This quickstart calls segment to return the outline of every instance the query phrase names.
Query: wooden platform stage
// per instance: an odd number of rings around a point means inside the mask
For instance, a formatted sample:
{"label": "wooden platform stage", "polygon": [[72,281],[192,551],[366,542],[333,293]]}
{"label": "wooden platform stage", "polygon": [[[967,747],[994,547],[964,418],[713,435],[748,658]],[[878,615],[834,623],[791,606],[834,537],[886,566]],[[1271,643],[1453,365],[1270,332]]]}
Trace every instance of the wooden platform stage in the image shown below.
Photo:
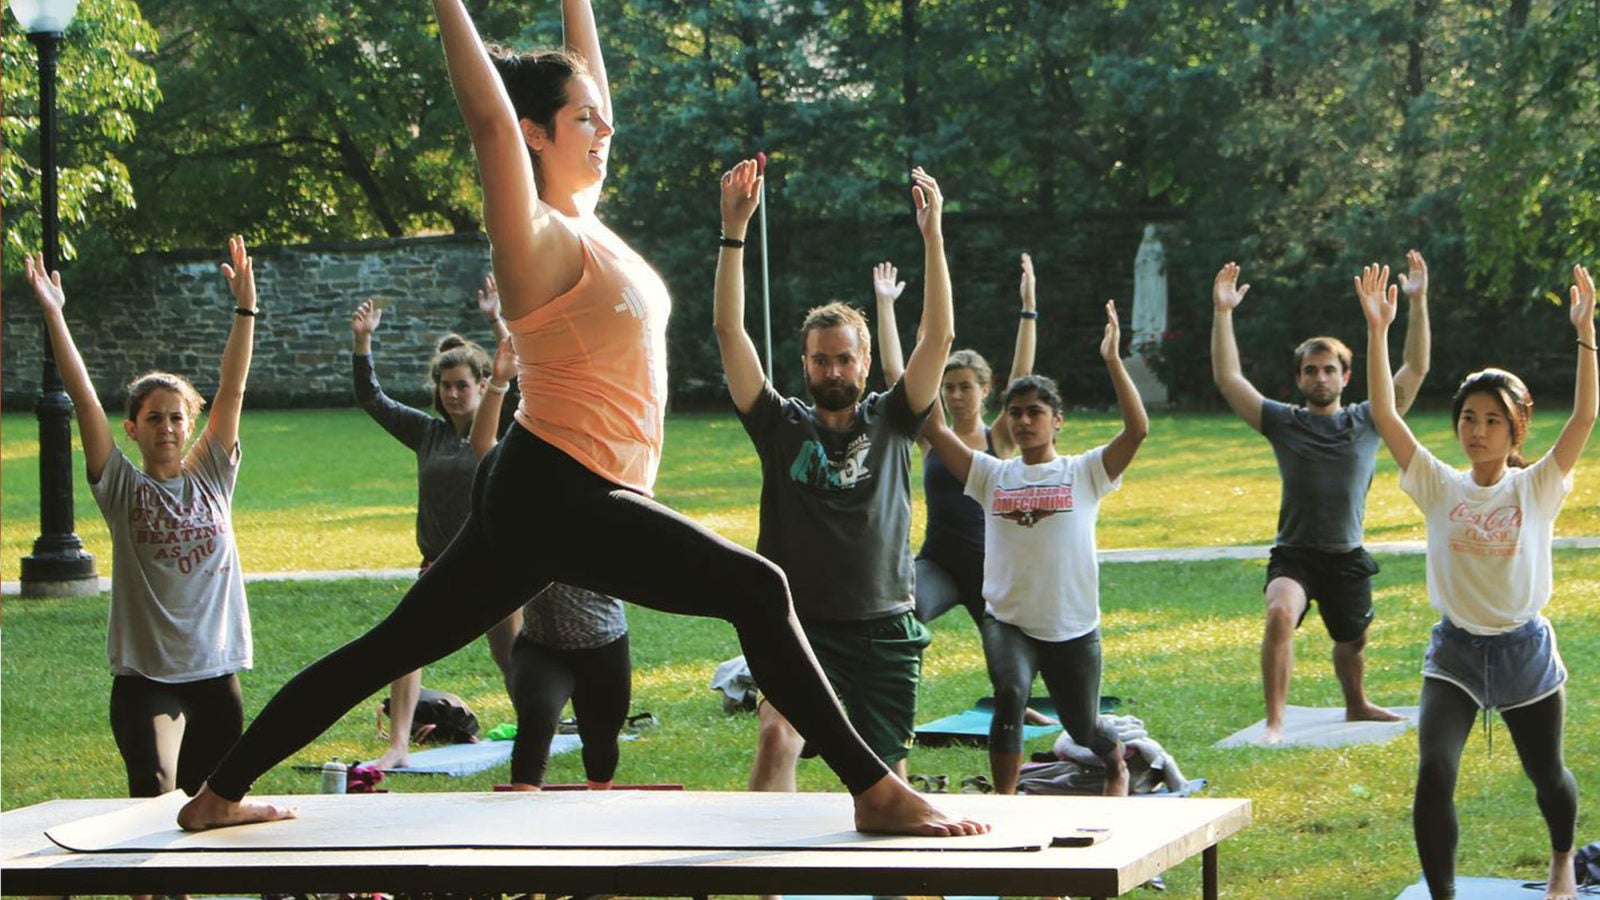
{"label": "wooden platform stage", "polygon": [[[0,813],[0,891],[7,895],[394,892],[597,894],[663,896],[757,893],[1075,896],[1118,896],[1196,854],[1203,854],[1204,896],[1216,897],[1218,844],[1250,824],[1250,802],[1245,799],[937,796],[940,806],[991,822],[996,833],[979,838],[911,839],[860,835],[852,830],[850,798],[843,793],[617,792],[613,793],[304,795],[269,799],[299,807],[299,819],[186,836],[170,817],[182,795],[152,800],[103,799],[55,801]],[[1089,846],[1050,846],[1095,835],[1104,839]],[[63,850],[50,837],[91,852]]]}

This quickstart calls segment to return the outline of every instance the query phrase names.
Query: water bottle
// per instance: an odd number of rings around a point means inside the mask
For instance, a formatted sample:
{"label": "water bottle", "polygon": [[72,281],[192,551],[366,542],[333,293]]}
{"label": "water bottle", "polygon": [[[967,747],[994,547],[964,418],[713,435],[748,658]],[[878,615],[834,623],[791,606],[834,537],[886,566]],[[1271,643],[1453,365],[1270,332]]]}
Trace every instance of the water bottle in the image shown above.
{"label": "water bottle", "polygon": [[344,794],[347,790],[348,767],[336,757],[322,766],[320,792],[324,794]]}

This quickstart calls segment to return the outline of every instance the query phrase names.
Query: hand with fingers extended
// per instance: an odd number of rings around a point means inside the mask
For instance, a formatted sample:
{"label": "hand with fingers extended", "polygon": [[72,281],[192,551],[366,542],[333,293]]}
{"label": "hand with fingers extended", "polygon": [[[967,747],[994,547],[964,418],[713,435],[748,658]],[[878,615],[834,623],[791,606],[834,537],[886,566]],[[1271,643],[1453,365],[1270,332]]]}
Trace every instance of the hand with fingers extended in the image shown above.
{"label": "hand with fingers extended", "polygon": [[491,272],[485,277],[484,286],[476,292],[476,305],[480,312],[491,322],[497,321],[501,313],[500,300],[494,276]]}
{"label": "hand with fingers extended", "polygon": [[1397,310],[1398,288],[1390,282],[1390,268],[1373,263],[1364,267],[1361,275],[1354,278],[1354,285],[1366,319],[1370,328],[1387,328],[1394,321]]}
{"label": "hand with fingers extended", "polygon": [[1240,273],[1240,268],[1236,262],[1228,262],[1216,275],[1213,286],[1213,300],[1216,313],[1230,312],[1237,308],[1250,288],[1249,284],[1240,285],[1237,283]]}
{"label": "hand with fingers extended", "polygon": [[492,364],[491,379],[491,385],[508,386],[510,381],[517,376],[517,358],[511,337],[507,336],[499,342]]}
{"label": "hand with fingers extended", "polygon": [[368,299],[360,304],[351,315],[351,327],[352,333],[357,342],[370,345],[370,339],[380,323],[383,313],[383,308],[372,299]]}
{"label": "hand with fingers extended", "polygon": [[1590,271],[1582,265],[1574,265],[1573,270],[1574,283],[1569,290],[1571,303],[1569,313],[1570,319],[1578,333],[1580,339],[1587,338],[1587,343],[1593,347],[1595,339],[1596,285]]}
{"label": "hand with fingers extended", "polygon": [[1420,299],[1426,299],[1428,290],[1428,271],[1426,262],[1422,255],[1417,250],[1413,249],[1407,252],[1406,257],[1409,267],[1409,273],[1402,273],[1398,275],[1400,288],[1408,298],[1414,301]]}
{"label": "hand with fingers extended", "polygon": [[231,292],[239,308],[253,311],[257,309],[256,287],[253,274],[253,260],[248,254],[244,239],[239,235],[231,235],[228,241],[228,247],[231,264],[226,262],[219,265],[222,273],[227,281]]}
{"label": "hand with fingers extended", "polygon": [[1107,321],[1104,330],[1100,350],[1101,357],[1108,365],[1120,361],[1120,323],[1114,300],[1107,300],[1105,305],[1106,317]]}
{"label": "hand with fingers extended", "polygon": [[1032,259],[1030,253],[1025,252],[1021,253],[1021,277],[1019,291],[1023,310],[1032,311],[1036,309],[1036,281]]}
{"label": "hand with fingers extended", "polygon": [[925,239],[942,237],[942,217],[943,197],[935,179],[919,166],[912,170],[912,196],[916,211],[916,219],[918,227]]}
{"label": "hand with fingers extended", "polygon": [[721,177],[721,210],[724,235],[733,238],[742,238],[751,217],[760,203],[764,178],[755,159],[749,159],[739,162]]}
{"label": "hand with fingers extended", "polygon": [[891,304],[900,297],[906,286],[905,282],[898,280],[898,270],[891,262],[885,261],[875,266],[873,270],[873,286],[875,295],[879,303],[887,303]]}
{"label": "hand with fingers extended", "polygon": [[41,305],[45,310],[58,312],[64,309],[65,299],[59,271],[48,271],[42,252],[24,256],[26,279],[32,287]]}

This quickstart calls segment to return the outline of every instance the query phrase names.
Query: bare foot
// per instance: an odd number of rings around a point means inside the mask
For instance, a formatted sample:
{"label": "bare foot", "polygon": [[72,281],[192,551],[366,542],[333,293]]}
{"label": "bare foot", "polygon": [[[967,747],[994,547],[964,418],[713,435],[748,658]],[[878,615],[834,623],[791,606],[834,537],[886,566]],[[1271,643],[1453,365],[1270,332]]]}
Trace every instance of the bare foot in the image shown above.
{"label": "bare foot", "polygon": [[1347,707],[1346,716],[1346,721],[1373,721],[1386,722],[1403,721],[1404,717],[1387,709],[1367,702],[1362,707]]}
{"label": "bare foot", "polygon": [[542,789],[540,785],[536,785],[525,783],[514,783],[510,786],[513,792],[540,792]]}
{"label": "bare foot", "polygon": [[1042,726],[1059,725],[1059,721],[1036,710],[1030,707],[1025,707],[1024,714],[1024,723],[1028,725]]}
{"label": "bare foot", "polygon": [[614,781],[601,781],[586,780],[587,789],[593,791],[608,791],[612,789]]}
{"label": "bare foot", "polygon": [[1577,900],[1577,886],[1573,861],[1574,851],[1570,849],[1566,852],[1552,852],[1551,865],[1545,900]]}
{"label": "bare foot", "polygon": [[893,774],[887,774],[855,799],[855,823],[857,830],[866,833],[926,836],[935,837],[974,835],[990,832],[990,824],[944,814],[932,806],[922,796]]}
{"label": "bare foot", "polygon": [[1274,746],[1282,743],[1284,736],[1282,723],[1276,724],[1268,723],[1259,742],[1263,746]]}
{"label": "bare foot", "polygon": [[207,784],[202,786],[201,790],[180,809],[177,818],[178,826],[187,831],[201,831],[235,825],[249,824],[295,818],[298,812],[293,808],[258,802],[228,800],[214,793]]}
{"label": "bare foot", "polygon": [[409,757],[408,746],[391,746],[385,753],[376,760],[374,764],[378,769],[387,771],[398,768],[403,768],[409,766]]}

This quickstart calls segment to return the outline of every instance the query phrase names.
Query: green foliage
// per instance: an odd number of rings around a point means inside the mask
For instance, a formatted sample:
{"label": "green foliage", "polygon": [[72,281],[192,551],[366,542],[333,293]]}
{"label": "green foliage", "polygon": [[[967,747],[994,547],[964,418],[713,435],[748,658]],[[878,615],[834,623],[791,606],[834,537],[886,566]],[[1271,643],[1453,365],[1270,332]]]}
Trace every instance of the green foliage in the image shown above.
{"label": "green foliage", "polygon": [[[62,257],[69,259],[79,254],[74,237],[90,223],[100,223],[134,204],[134,187],[125,161],[136,132],[135,115],[155,108],[161,98],[154,71],[144,60],[156,47],[156,32],[142,17],[134,0],[84,0],[63,36],[58,62],[56,113],[58,183]],[[4,252],[8,260],[40,249],[39,73],[36,50],[13,16],[0,13],[0,42],[4,42],[0,132],[0,193],[3,197]]]}

